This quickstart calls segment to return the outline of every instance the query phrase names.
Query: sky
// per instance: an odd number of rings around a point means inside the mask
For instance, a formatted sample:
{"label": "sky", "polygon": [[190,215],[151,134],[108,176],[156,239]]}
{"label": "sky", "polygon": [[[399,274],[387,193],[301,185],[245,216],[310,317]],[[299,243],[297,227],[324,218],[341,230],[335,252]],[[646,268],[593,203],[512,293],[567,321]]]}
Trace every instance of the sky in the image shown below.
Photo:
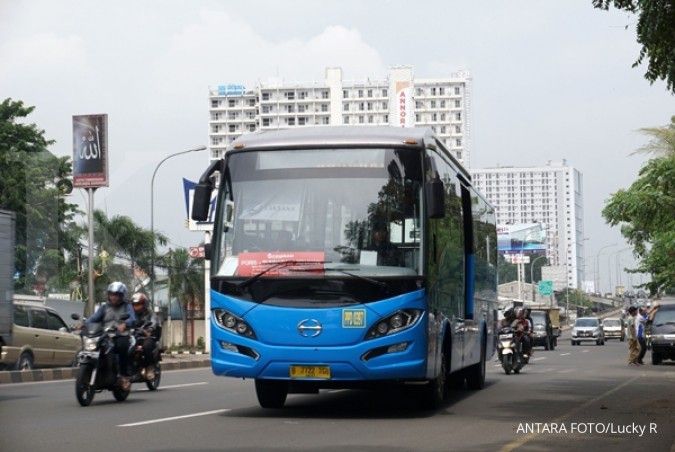
{"label": "sky", "polygon": [[[96,192],[95,205],[113,215],[127,215],[143,226],[150,226],[150,180],[156,164],[167,155],[208,143],[208,87],[233,82],[251,87],[272,77],[292,81],[323,80],[325,66],[342,66],[344,79],[383,79],[392,65],[412,65],[416,77],[446,77],[459,70],[469,70],[473,77],[472,168],[501,165],[534,166],[562,158],[583,173],[587,275],[588,280],[599,248],[612,244],[600,261],[604,290],[608,289],[608,270],[614,272],[617,256],[622,266],[630,266],[632,257],[618,229],[607,226],[601,216],[602,205],[612,193],[630,185],[647,156],[630,154],[648,141],[637,129],[668,124],[675,111],[675,99],[660,81],[650,85],[643,77],[646,67],[630,68],[639,53],[635,30],[636,17],[623,12],[594,10],[590,0],[528,1],[290,1],[76,1],[0,1],[0,98],[19,99],[37,108],[29,118],[57,142],[51,149],[56,155],[72,155],[72,114],[108,113],[109,119],[110,187]],[[198,244],[203,236],[185,229],[185,210],[181,178],[197,179],[209,162],[206,151],[173,158],[162,165],[155,182],[155,228],[169,235],[174,247]],[[71,201],[84,203],[84,192],[76,189]]]}

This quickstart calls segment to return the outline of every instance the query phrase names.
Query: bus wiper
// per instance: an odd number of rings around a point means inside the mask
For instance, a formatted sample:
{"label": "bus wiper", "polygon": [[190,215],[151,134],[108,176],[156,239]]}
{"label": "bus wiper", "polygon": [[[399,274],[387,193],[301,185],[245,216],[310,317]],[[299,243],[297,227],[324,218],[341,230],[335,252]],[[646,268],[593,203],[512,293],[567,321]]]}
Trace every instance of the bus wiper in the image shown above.
{"label": "bus wiper", "polygon": [[291,260],[286,260],[284,261],[276,262],[264,270],[241,282],[237,284],[237,288],[243,288],[249,285],[254,282],[262,276],[267,273],[275,269],[281,268],[289,266],[298,265],[319,264],[332,263],[329,261],[313,261]]}
{"label": "bus wiper", "polygon": [[389,287],[386,283],[367,277],[360,275],[355,274],[341,269],[335,268],[331,268],[326,271],[335,271],[355,278],[364,281],[368,282],[388,292],[389,291]]}

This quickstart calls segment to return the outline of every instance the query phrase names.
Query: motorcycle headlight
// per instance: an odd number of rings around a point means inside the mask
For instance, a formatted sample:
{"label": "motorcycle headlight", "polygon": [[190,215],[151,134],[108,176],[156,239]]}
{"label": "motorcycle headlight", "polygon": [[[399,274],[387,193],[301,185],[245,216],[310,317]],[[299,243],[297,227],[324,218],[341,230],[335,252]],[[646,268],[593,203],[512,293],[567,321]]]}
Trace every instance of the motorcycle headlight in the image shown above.
{"label": "motorcycle headlight", "polygon": [[97,346],[97,338],[88,338],[88,337],[84,339],[84,350],[88,351],[92,351],[96,350]]}

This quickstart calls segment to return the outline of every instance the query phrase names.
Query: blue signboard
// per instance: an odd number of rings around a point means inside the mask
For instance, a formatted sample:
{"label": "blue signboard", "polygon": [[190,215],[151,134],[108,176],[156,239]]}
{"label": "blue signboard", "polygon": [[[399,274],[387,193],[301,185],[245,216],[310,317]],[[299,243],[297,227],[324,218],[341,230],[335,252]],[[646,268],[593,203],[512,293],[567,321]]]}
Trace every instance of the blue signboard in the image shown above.
{"label": "blue signboard", "polygon": [[243,95],[245,92],[245,86],[241,85],[231,84],[225,85],[218,85],[218,95]]}

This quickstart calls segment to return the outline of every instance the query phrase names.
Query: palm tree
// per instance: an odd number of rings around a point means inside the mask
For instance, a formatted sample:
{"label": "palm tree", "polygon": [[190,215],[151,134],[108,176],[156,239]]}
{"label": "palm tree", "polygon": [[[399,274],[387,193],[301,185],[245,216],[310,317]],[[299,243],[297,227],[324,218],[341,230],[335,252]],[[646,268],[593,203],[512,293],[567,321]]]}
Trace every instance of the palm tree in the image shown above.
{"label": "palm tree", "polygon": [[[168,241],[167,237],[160,233],[154,233],[154,239],[152,232],[137,225],[127,216],[115,216],[109,219],[106,214],[99,210],[94,210],[94,217],[95,226],[94,237],[97,248],[96,264],[98,277],[96,283],[97,289],[101,291],[101,286],[111,281],[120,280],[128,284],[134,280],[134,268],[150,269],[151,263],[151,258],[153,247],[166,245]],[[130,263],[122,265],[115,258],[127,259]],[[153,273],[145,271],[149,274]]]}
{"label": "palm tree", "polygon": [[159,258],[160,265],[166,267],[168,275],[168,286],[169,292],[178,299],[183,313],[182,343],[186,345],[188,341],[187,336],[187,313],[190,308],[195,309],[203,305],[204,299],[204,274],[203,259],[192,259],[189,255],[188,250],[184,248],[178,248],[174,250],[170,250],[164,255]]}
{"label": "palm tree", "polygon": [[671,116],[671,123],[667,126],[661,127],[645,128],[639,129],[640,132],[652,138],[652,140],[646,145],[638,149],[633,153],[646,153],[653,154],[657,157],[675,157],[675,116]]}

